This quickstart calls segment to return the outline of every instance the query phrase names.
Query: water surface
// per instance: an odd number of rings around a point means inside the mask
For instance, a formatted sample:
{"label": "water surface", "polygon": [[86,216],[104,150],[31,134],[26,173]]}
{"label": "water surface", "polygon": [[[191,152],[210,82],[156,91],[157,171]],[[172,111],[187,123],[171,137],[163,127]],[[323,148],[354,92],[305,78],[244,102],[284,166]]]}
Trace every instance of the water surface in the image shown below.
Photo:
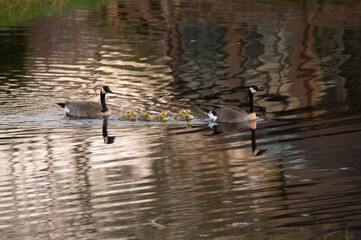
{"label": "water surface", "polygon": [[[3,239],[322,239],[361,239],[361,162],[361,112],[359,68],[360,44],[360,23],[361,5],[356,1],[302,1],[298,2],[216,1],[115,1],[92,7],[78,8],[47,17],[38,17],[15,24],[1,25],[0,32],[1,57],[0,64],[0,156],[2,167],[0,171],[0,230]],[[247,88],[256,84],[266,90],[254,96],[258,119],[255,131],[246,125],[220,125],[211,127],[201,107],[206,104],[228,104],[248,109]],[[113,113],[108,119],[69,119],[55,103],[67,100],[98,100],[101,85],[107,85],[120,95],[107,95],[107,102]],[[148,109],[157,112],[167,109],[172,115],[183,108],[191,109],[196,119],[189,123],[173,120],[163,123],[119,121],[117,117],[120,113],[132,110],[143,112]]]}

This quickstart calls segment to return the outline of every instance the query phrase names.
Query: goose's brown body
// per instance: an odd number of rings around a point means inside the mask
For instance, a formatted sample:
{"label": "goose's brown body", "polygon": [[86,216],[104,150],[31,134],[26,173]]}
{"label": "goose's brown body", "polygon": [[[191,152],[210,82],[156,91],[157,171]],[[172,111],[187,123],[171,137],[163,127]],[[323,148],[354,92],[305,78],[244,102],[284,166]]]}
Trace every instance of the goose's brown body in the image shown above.
{"label": "goose's brown body", "polygon": [[109,116],[110,112],[106,105],[105,98],[106,93],[113,93],[109,88],[108,86],[104,86],[101,88],[100,95],[100,104],[96,102],[90,101],[67,101],[63,103],[56,103],[63,108],[67,116],[83,118],[89,118],[100,117]]}
{"label": "goose's brown body", "polygon": [[68,101],[64,103],[65,107],[69,110],[64,110],[67,111],[67,116],[79,117],[84,118],[88,118],[104,116],[108,116],[110,115],[110,111],[109,110],[104,112],[102,112],[102,107],[100,103],[89,101]]}
{"label": "goose's brown body", "polygon": [[234,123],[246,121],[251,121],[256,120],[256,114],[254,109],[254,105],[253,94],[257,92],[258,91],[264,91],[256,86],[251,86],[248,91],[249,95],[249,99],[250,111],[249,115],[245,110],[234,106],[220,105],[218,105],[212,106],[211,109],[207,108],[203,108],[203,109],[208,115],[211,120],[215,122],[232,123]]}
{"label": "goose's brown body", "polygon": [[236,107],[232,106],[218,105],[216,106],[215,107],[213,111],[217,112],[216,113],[217,118],[216,122],[222,122],[235,123],[244,121],[247,119],[248,115],[243,109]]}

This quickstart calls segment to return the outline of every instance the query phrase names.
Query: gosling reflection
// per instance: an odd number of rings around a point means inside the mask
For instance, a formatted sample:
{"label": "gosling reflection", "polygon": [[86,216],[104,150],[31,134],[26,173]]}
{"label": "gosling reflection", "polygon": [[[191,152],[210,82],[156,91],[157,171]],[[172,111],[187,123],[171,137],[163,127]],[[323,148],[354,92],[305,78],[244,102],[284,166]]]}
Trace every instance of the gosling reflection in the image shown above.
{"label": "gosling reflection", "polygon": [[108,120],[109,119],[105,118],[103,120],[102,132],[105,145],[106,144],[110,144],[114,143],[115,139],[115,136],[108,136],[107,126],[108,124]]}
{"label": "gosling reflection", "polygon": [[268,150],[266,149],[261,149],[257,148],[256,139],[256,129],[257,125],[256,121],[252,121],[248,122],[228,123],[219,123],[211,122],[208,126],[208,128],[213,130],[212,136],[213,135],[224,134],[235,133],[240,132],[248,128],[251,130],[251,136],[252,152],[254,156],[260,156]]}

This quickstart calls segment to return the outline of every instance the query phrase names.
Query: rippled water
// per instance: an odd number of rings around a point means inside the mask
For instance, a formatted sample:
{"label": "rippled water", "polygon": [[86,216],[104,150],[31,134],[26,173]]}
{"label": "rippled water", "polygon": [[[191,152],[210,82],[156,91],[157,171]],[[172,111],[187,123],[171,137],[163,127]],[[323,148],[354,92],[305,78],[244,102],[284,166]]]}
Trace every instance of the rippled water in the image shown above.
{"label": "rippled water", "polygon": [[[361,108],[359,68],[361,6],[358,1],[314,1],[296,2],[210,1],[113,1],[100,6],[77,9],[0,28],[0,103],[1,107],[0,124],[0,226],[1,238],[10,239],[361,239]],[[265,91],[254,96],[258,117],[256,130],[241,124],[211,126],[201,108],[204,104],[226,104],[248,108],[247,89],[251,85],[260,85]],[[56,104],[66,99],[98,101],[101,85],[107,85],[119,95],[107,95],[107,102],[113,113],[108,119],[69,119]],[[172,115],[183,108],[190,108],[196,119],[189,123],[171,119],[166,123],[118,121],[118,114],[131,110],[143,113],[147,108],[157,113],[167,108]]]}

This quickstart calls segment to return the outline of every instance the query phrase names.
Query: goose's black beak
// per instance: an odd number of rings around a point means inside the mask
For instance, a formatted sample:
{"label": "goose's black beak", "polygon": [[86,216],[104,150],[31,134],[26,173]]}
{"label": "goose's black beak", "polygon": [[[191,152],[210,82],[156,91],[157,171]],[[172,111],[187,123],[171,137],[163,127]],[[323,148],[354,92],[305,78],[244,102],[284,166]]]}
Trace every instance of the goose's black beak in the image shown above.
{"label": "goose's black beak", "polygon": [[263,89],[259,88],[258,91],[266,91]]}
{"label": "goose's black beak", "polygon": [[119,95],[121,94],[114,92],[111,91],[110,93],[112,94]]}

